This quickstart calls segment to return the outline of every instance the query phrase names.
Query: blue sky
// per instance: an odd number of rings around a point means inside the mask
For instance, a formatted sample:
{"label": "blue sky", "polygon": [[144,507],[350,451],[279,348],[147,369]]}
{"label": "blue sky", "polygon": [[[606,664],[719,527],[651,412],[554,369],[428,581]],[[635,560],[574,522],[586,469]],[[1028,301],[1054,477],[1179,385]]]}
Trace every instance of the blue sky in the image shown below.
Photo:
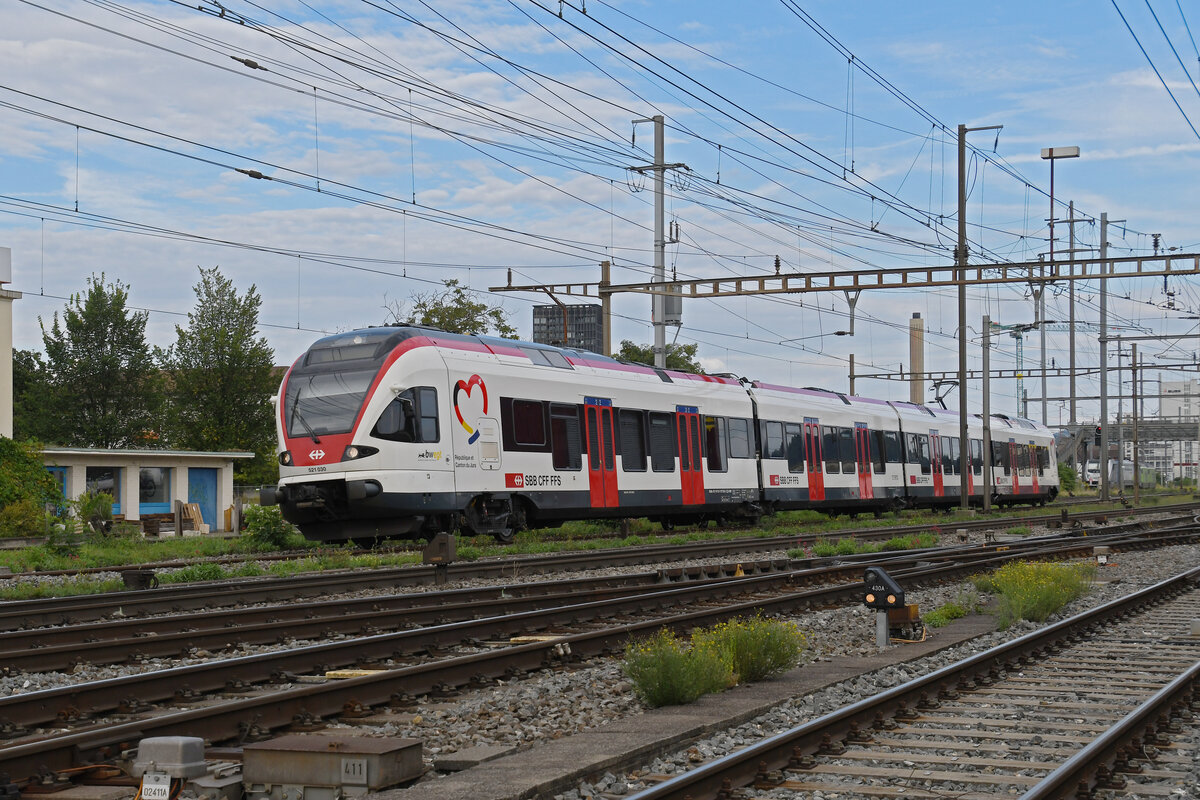
{"label": "blue sky", "polygon": [[[1078,145],[1083,157],[1056,166],[1057,218],[1076,202],[1078,247],[1096,247],[1100,212],[1117,221],[1108,239],[1116,255],[1149,255],[1157,232],[1163,246],[1198,251],[1200,140],[1200,58],[1187,27],[1200,34],[1200,5],[1172,0],[1106,3],[597,2],[291,2],[211,4],[4,0],[5,31],[0,36],[0,243],[13,249],[16,347],[41,349],[40,328],[96,272],[129,284],[132,304],[150,310],[149,338],[165,347],[191,307],[198,266],[219,265],[242,291],[254,283],[264,299],[260,320],[280,363],[289,363],[321,334],[383,322],[388,309],[455,277],[478,291],[503,283],[510,267],[517,283],[595,281],[601,259],[614,261],[614,282],[644,280],[652,260],[652,199],[648,184],[626,168],[650,161],[652,127],[631,120],[662,113],[668,120],[666,160],[687,165],[668,186],[667,213],[681,234],[667,252],[667,270],[683,279],[771,272],[778,256],[785,271],[949,264],[956,227],[955,126],[1004,125],[1003,131],[972,134],[967,218],[973,263],[1032,260],[1048,250],[1049,172],[1041,147]],[[908,361],[906,322],[916,312],[927,320],[927,369],[955,370],[957,313],[954,291],[865,292],[856,307],[854,337],[828,335],[849,327],[847,302],[839,295],[688,301],[677,341],[696,344],[707,368],[776,382],[846,389],[850,354],[861,372],[895,370]],[[1113,281],[1113,322],[1166,335],[1195,333],[1200,297],[1195,280]],[[1006,286],[969,292],[970,366],[978,368],[981,315],[1010,325],[1033,321],[1027,289]],[[626,294],[615,299],[614,340],[650,341],[648,298]],[[1200,344],[1185,341],[1139,348],[1153,363],[1191,361]],[[537,296],[494,294],[526,337]],[[1093,368],[1099,357],[1094,328],[1079,327],[1078,362]],[[896,400],[908,397],[901,382],[869,381],[857,391]],[[1077,317],[1096,321],[1096,286],[1079,286]],[[1048,292],[1047,318],[1068,318],[1066,286]],[[1013,411],[1013,382],[996,381],[992,407]],[[1067,364],[1067,333],[1049,333],[1048,358]],[[1002,338],[993,366],[1014,366],[1013,339]],[[1143,54],[1139,40],[1184,110],[1181,114]],[[1098,394],[1095,376],[1084,376],[1079,394]],[[1026,368],[1036,359],[1037,339],[1026,339]],[[1067,248],[1067,225],[1058,223],[1056,250]],[[1065,395],[1066,380],[1051,380],[1048,394]],[[1097,403],[1082,402],[1081,419],[1095,416]],[[273,180],[254,180],[236,169],[258,171]],[[1067,417],[1055,402],[1048,421]]]}

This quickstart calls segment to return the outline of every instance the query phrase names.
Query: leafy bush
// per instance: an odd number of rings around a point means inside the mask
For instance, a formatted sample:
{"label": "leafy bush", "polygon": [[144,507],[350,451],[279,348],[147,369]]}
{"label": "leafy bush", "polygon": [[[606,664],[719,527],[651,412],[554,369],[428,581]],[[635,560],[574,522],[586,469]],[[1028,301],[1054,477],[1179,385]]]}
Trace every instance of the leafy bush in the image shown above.
{"label": "leafy bush", "polygon": [[0,436],[0,509],[21,500],[30,500],[36,507],[56,506],[63,501],[57,480],[46,469],[42,461],[40,449],[36,444],[19,442]]}
{"label": "leafy bush", "polygon": [[291,546],[298,532],[294,526],[283,519],[282,513],[278,506],[249,505],[244,507],[243,512],[246,523],[243,536],[258,549],[284,549]]}
{"label": "leafy bush", "polygon": [[709,628],[696,631],[692,638],[692,647],[717,653],[730,669],[735,682],[741,683],[757,681],[780,674],[796,666],[800,661],[807,639],[794,623],[769,619],[760,615],[748,619],[737,619],[721,623]]}
{"label": "leafy bush", "polygon": [[667,629],[663,629],[648,639],[629,644],[626,649],[623,667],[626,674],[631,680],[639,697],[650,707],[690,703],[704,694],[721,691],[732,683],[730,669],[717,652],[688,646]]}
{"label": "leafy bush", "polygon": [[952,621],[963,617],[967,615],[967,610],[961,605],[955,602],[951,602],[937,608],[931,612],[923,615],[922,620],[927,626],[934,628],[939,628],[948,624]]}
{"label": "leafy bush", "polygon": [[1075,470],[1066,462],[1058,464],[1058,473],[1060,484],[1060,489],[1065,492],[1074,492],[1078,486],[1078,477]]}
{"label": "leafy bush", "polygon": [[78,518],[97,532],[106,532],[111,529],[111,525],[113,518],[112,508],[114,500],[113,496],[104,492],[95,492],[88,490],[72,503]]}
{"label": "leafy bush", "polygon": [[27,497],[0,507],[0,537],[38,537],[47,535],[50,519],[38,504],[31,499]]}
{"label": "leafy bush", "polygon": [[997,613],[999,626],[1004,630],[1021,619],[1042,623],[1067,603],[1083,595],[1090,589],[1095,570],[1092,564],[1056,564],[1021,562],[1012,562],[989,574],[971,578],[978,589],[998,595],[999,605]]}

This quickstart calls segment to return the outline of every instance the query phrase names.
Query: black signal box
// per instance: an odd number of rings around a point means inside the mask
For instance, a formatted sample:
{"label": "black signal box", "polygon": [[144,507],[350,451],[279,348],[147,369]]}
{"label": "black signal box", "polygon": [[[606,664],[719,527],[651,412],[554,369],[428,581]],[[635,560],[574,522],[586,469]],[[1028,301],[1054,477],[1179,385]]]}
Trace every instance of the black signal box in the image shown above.
{"label": "black signal box", "polygon": [[864,593],[863,597],[865,605],[870,608],[885,610],[906,607],[904,591],[894,579],[883,569],[879,567],[869,567],[864,574]]}

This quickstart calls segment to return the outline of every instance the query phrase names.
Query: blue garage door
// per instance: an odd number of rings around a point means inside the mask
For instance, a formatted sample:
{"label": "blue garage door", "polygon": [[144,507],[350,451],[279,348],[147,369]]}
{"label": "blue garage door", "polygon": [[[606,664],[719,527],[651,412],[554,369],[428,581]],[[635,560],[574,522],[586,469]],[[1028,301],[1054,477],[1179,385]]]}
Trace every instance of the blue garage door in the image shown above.
{"label": "blue garage door", "polygon": [[217,468],[188,468],[188,502],[197,504],[200,509],[203,521],[210,526],[210,530],[217,530]]}

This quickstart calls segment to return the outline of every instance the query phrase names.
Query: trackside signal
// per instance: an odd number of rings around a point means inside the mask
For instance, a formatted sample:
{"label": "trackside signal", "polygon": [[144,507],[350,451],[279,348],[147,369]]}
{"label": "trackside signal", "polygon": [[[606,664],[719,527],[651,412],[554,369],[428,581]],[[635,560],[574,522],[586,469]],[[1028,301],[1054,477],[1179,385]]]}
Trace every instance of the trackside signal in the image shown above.
{"label": "trackside signal", "polygon": [[867,607],[876,609],[885,610],[905,607],[904,592],[897,582],[880,567],[867,568],[864,574],[864,602]]}

